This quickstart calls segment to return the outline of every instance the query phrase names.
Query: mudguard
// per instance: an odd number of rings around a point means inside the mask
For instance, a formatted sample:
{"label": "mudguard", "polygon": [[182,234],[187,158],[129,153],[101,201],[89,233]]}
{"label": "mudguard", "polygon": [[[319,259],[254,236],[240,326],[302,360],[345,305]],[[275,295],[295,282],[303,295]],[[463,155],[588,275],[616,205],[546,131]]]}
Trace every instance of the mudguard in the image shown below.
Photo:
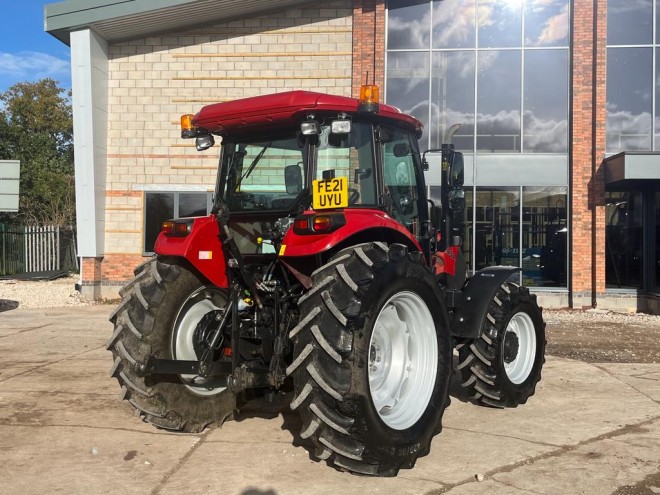
{"label": "mudguard", "polygon": [[[352,236],[370,231],[374,232],[378,230],[390,232],[398,237],[397,243],[406,243],[415,250],[422,251],[420,244],[408,229],[385,212],[376,209],[362,208],[346,208],[340,212],[345,216],[346,224],[337,230],[329,234],[297,235],[292,228],[287,233],[283,240],[279,253],[282,257],[310,256],[325,252],[331,249]],[[309,210],[303,214],[308,215],[321,215],[338,212],[336,210],[318,211]],[[368,240],[381,240],[373,233]]]}
{"label": "mudguard", "polygon": [[498,289],[511,275],[522,270],[518,267],[500,266],[495,266],[483,269],[475,273],[467,282],[462,291],[463,303],[455,312],[452,323],[452,335],[456,337],[471,338],[478,338],[487,314],[488,308]]}
{"label": "mudguard", "polygon": [[226,272],[225,257],[219,237],[219,231],[218,224],[214,216],[195,218],[190,234],[184,237],[166,236],[161,232],[157,238],[154,249],[156,254],[166,256],[176,256],[185,258],[203,275],[213,284],[222,288],[228,288],[228,280]]}

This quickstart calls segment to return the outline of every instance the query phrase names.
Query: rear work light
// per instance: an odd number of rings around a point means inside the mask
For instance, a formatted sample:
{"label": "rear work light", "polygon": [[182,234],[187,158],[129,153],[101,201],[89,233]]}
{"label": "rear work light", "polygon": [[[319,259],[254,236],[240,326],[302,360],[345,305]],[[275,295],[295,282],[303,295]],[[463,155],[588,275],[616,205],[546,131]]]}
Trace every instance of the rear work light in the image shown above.
{"label": "rear work light", "polygon": [[193,222],[192,220],[169,220],[162,223],[162,231],[166,236],[173,237],[184,237],[191,233]]}
{"label": "rear work light", "polygon": [[294,233],[300,235],[327,234],[333,232],[346,225],[346,219],[343,213],[335,213],[331,214],[305,215],[297,217],[294,221],[293,227]]}

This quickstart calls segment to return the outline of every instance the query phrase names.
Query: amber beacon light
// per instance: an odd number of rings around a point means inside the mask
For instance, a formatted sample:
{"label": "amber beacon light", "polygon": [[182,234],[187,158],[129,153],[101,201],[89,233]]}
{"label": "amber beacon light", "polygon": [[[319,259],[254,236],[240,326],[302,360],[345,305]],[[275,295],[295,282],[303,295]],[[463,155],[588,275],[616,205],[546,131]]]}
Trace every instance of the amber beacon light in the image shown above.
{"label": "amber beacon light", "polygon": [[359,110],[369,112],[378,112],[379,108],[379,87],[375,85],[362,85],[360,90],[359,105]]}
{"label": "amber beacon light", "polygon": [[195,128],[193,122],[194,115],[190,114],[186,114],[181,116],[180,122],[181,124],[181,134],[182,138],[190,138],[195,137]]}

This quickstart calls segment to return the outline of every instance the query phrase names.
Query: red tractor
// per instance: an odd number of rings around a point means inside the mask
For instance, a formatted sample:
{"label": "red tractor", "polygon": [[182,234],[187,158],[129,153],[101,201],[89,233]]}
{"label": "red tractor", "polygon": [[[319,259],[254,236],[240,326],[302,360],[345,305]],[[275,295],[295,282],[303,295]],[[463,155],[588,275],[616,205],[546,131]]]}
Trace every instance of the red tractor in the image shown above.
{"label": "red tractor", "polygon": [[204,106],[198,114],[182,116],[182,138],[194,138],[199,151],[214,146],[214,136],[221,137],[221,152],[212,212],[209,216],[166,221],[155,245],[156,256],[135,269],[136,277],[121,292],[122,300],[110,319],[116,327],[108,345],[115,359],[110,374],[118,379],[123,394],[143,419],[161,428],[194,433],[230,418],[247,390],[294,390],[290,405],[303,419],[300,435],[312,449],[311,456],[346,471],[383,476],[395,476],[400,468],[412,468],[418,457],[428,454],[432,437],[440,431],[455,357],[466,394],[479,404],[514,408],[533,395],[544,362],[545,326],[534,294],[510,281],[518,278],[518,267],[492,266],[467,276],[458,233],[465,205],[463,191],[463,155],[446,144],[442,152],[442,205],[429,201],[423,174],[429,167],[417,144],[423,128],[419,120],[377,101],[378,88],[366,86],[360,99],[297,91]]}

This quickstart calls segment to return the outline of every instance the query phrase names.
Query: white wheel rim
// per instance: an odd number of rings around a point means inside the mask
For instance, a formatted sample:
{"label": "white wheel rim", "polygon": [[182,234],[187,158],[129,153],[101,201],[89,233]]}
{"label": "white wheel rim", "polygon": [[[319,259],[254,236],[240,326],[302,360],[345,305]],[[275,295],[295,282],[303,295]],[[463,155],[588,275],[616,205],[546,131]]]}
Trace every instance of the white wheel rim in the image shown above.
{"label": "white wheel rim", "polygon": [[536,354],[536,334],[534,324],[531,318],[527,313],[519,312],[512,317],[507,326],[504,338],[506,344],[507,338],[511,339],[513,337],[509,333],[514,334],[517,339],[518,345],[518,349],[516,355],[510,362],[504,361],[504,368],[508,378],[513,384],[521,384],[528,378],[533,368]]}
{"label": "white wheel rim", "polygon": [[376,318],[369,346],[369,366],[368,370],[369,386],[372,401],[382,421],[389,427],[396,430],[404,430],[415,424],[427,408],[430,401],[436,379],[438,354],[435,323],[429,309],[423,300],[415,293],[405,291],[396,294],[387,301]]}
{"label": "white wheel rim", "polygon": [[[190,295],[184,304],[177,318],[173,336],[173,359],[199,361],[193,345],[193,337],[198,324],[207,313],[224,308],[213,301],[212,296],[219,293],[203,288]],[[190,374],[178,375],[186,387],[197,395],[210,396],[223,392],[226,388],[226,377],[215,377],[203,378],[197,375]],[[190,305],[189,301],[199,297],[200,292],[206,291],[207,297],[202,298]]]}

